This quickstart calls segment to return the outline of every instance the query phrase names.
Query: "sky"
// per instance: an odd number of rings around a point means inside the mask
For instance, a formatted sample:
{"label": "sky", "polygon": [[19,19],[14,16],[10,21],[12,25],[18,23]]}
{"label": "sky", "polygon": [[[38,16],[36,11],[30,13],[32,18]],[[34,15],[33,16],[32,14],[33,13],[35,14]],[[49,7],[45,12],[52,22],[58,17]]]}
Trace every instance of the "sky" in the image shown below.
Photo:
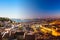
{"label": "sky", "polygon": [[0,0],[0,17],[4,17],[15,18],[25,19],[34,18],[39,18],[52,17],[60,17],[60,1],[58,0]]}

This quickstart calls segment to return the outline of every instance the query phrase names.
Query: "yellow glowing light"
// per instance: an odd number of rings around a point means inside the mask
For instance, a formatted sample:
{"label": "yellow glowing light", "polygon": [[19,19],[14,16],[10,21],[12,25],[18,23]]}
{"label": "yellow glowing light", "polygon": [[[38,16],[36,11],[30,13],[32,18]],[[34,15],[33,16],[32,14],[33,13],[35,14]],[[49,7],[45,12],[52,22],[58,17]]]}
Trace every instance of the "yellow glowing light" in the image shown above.
{"label": "yellow glowing light", "polygon": [[[60,33],[55,30],[57,29],[52,28],[42,27],[44,26],[40,25],[40,31],[46,33],[50,33],[50,31],[52,35],[55,36],[60,36]],[[38,32],[35,27],[35,25],[34,25],[30,28],[33,28],[34,32]]]}
{"label": "yellow glowing light", "polygon": [[33,28],[34,32],[38,32],[37,31],[34,25],[33,24],[31,28]]}

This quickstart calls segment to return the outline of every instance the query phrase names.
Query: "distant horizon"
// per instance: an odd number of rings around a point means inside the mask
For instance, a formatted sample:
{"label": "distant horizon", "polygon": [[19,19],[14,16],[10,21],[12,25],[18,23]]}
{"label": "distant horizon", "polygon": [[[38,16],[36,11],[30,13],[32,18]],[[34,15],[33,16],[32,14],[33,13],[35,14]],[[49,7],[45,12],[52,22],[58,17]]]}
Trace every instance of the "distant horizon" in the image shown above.
{"label": "distant horizon", "polygon": [[[56,18],[56,19],[60,18],[60,17],[44,17],[42,18],[24,18],[27,19],[41,19],[52,18]],[[1,17],[4,18],[15,19],[19,19],[23,20],[25,19],[17,18],[13,18],[5,17]]]}

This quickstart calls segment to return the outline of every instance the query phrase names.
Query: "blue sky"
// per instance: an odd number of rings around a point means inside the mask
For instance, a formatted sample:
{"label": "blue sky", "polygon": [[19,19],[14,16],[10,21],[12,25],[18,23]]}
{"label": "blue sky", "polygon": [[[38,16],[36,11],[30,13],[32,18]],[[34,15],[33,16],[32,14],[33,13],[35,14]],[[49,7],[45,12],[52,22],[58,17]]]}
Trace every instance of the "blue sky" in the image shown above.
{"label": "blue sky", "polygon": [[53,17],[60,17],[60,1],[58,0],[0,0],[0,16],[3,17],[16,18],[24,19],[31,18],[37,18],[44,17],[42,18],[46,17],[50,17],[48,16]]}
{"label": "blue sky", "polygon": [[20,17],[19,16],[19,1],[15,0],[0,0],[0,16],[3,17],[16,18]]}

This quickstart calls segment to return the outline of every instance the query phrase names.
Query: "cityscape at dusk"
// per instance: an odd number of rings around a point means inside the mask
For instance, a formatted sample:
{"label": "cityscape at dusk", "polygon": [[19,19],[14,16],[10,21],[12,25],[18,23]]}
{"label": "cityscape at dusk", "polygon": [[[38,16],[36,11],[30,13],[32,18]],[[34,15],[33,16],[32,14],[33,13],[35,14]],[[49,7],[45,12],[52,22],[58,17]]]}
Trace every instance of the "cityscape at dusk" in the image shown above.
{"label": "cityscape at dusk", "polygon": [[60,40],[60,0],[0,0],[0,40]]}

